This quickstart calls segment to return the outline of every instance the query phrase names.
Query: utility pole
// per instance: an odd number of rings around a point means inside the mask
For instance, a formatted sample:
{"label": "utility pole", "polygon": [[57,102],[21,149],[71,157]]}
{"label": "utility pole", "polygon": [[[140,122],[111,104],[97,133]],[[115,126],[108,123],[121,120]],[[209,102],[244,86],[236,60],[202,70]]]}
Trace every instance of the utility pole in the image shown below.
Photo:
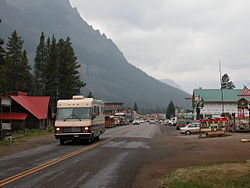
{"label": "utility pole", "polygon": [[221,62],[219,58],[219,68],[220,78],[220,82],[221,96],[222,108],[222,112],[224,115],[224,98],[222,86],[222,80],[221,67]]}

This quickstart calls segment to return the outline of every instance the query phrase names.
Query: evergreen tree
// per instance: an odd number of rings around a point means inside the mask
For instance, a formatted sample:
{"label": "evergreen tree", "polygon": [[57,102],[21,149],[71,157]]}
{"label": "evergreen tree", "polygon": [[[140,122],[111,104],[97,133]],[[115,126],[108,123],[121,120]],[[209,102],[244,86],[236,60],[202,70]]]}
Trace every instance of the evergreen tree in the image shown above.
{"label": "evergreen tree", "polygon": [[135,101],[133,110],[137,112],[138,114],[138,110],[137,103]]}
{"label": "evergreen tree", "polygon": [[27,55],[25,49],[24,51],[22,50],[23,46],[23,42],[21,38],[21,37],[18,36],[16,31],[14,31],[8,39],[6,53],[6,59],[7,73],[8,91],[26,91],[26,92],[30,91],[31,87],[31,75],[29,72],[30,68],[28,64],[28,62]]}
{"label": "evergreen tree", "polygon": [[35,89],[35,93],[38,95],[43,95],[45,86],[45,67],[46,55],[47,51],[46,50],[45,37],[43,31],[40,37],[40,42],[38,46],[37,45],[36,54],[34,68],[35,75],[34,76],[35,84],[36,88]]}
{"label": "evergreen tree", "polygon": [[80,88],[85,86],[85,85],[80,79],[80,75],[79,71],[80,65],[77,61],[77,57],[76,57],[69,37],[68,37],[65,42],[63,39],[60,39],[57,45],[58,49],[59,61],[59,78],[60,98],[70,98],[74,95],[80,93]]}
{"label": "evergreen tree", "polygon": [[28,61],[27,54],[26,50],[24,50],[21,58],[20,65],[20,74],[19,78],[20,88],[19,90],[29,92],[32,88],[32,76],[30,72],[31,68],[28,64]]}
{"label": "evergreen tree", "polygon": [[94,98],[94,97],[91,91],[90,91],[88,95],[87,94],[87,98]]}
{"label": "evergreen tree", "polygon": [[6,80],[7,73],[7,69],[5,61],[5,49],[3,48],[4,42],[4,40],[0,38],[0,94],[3,93],[5,93],[7,88],[7,78]]}
{"label": "evergreen tree", "polygon": [[224,74],[221,79],[221,89],[234,89],[235,87],[235,86],[231,80],[230,82],[230,79],[228,75],[229,74]]}
{"label": "evergreen tree", "polygon": [[58,61],[58,56],[57,45],[55,37],[53,36],[51,42],[49,37],[47,40],[46,48],[45,71],[44,77],[45,75],[45,82],[44,80],[45,85],[45,89],[44,94],[50,96],[51,98],[52,108],[55,109],[56,101],[57,101],[59,92],[58,93],[59,88],[59,84]]}
{"label": "evergreen tree", "polygon": [[171,117],[175,116],[175,107],[172,101],[170,101],[169,105],[167,107],[166,114],[166,118],[170,119]]}
{"label": "evergreen tree", "polygon": [[[74,95],[80,93],[80,88],[86,86],[80,79],[80,75],[79,71],[80,65],[77,61],[73,48],[72,49],[70,38],[67,38],[65,42],[62,38],[57,42],[54,35],[50,41],[49,37],[44,48],[44,76],[44,91],[43,93],[51,97],[52,107],[55,108],[56,100],[64,98],[70,98]],[[40,39],[39,52],[44,43],[44,36],[42,35]],[[41,65],[40,63],[42,58],[37,58],[37,68]],[[39,76],[39,72],[42,73],[43,71],[36,71]]]}

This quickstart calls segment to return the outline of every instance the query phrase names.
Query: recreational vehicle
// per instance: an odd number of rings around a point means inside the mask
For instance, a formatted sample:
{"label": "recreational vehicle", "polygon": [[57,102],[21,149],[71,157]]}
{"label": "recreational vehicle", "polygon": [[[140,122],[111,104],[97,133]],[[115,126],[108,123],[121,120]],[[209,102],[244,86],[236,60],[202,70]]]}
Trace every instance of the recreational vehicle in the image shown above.
{"label": "recreational vehicle", "polygon": [[82,96],[73,96],[73,98],[68,100],[58,100],[57,105],[57,111],[55,125],[55,138],[60,140],[60,144],[64,144],[65,140],[86,140],[89,144],[94,138],[99,139],[99,137],[105,130],[105,117],[103,114],[103,108],[104,104],[101,100],[97,100],[92,98],[85,98]]}

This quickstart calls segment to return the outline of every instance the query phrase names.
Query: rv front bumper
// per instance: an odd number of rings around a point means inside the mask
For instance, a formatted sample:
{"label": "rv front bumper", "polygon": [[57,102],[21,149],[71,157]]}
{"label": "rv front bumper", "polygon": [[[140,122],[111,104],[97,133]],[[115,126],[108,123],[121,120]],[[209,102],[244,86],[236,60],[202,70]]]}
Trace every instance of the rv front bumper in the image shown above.
{"label": "rv front bumper", "polygon": [[55,136],[56,139],[64,139],[66,140],[77,139],[81,140],[88,139],[92,138],[92,133],[56,133]]}

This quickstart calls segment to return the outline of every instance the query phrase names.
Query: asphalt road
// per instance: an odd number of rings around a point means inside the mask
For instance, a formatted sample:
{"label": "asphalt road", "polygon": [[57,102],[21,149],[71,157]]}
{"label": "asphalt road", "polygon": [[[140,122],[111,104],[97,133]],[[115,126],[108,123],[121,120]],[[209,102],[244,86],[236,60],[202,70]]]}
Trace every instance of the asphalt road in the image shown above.
{"label": "asphalt road", "polygon": [[0,158],[0,186],[7,187],[19,187],[23,188],[36,187],[65,187],[69,188],[73,187],[96,188],[106,187],[111,188],[127,188],[132,186],[139,169],[146,157],[149,156],[151,150],[150,145],[152,138],[161,134],[159,126],[146,123],[139,125],[122,126],[109,129],[100,137],[100,141],[96,141],[88,145],[81,143],[75,143],[69,142],[64,145],[59,145],[59,142],[48,145],[6,156]]}

